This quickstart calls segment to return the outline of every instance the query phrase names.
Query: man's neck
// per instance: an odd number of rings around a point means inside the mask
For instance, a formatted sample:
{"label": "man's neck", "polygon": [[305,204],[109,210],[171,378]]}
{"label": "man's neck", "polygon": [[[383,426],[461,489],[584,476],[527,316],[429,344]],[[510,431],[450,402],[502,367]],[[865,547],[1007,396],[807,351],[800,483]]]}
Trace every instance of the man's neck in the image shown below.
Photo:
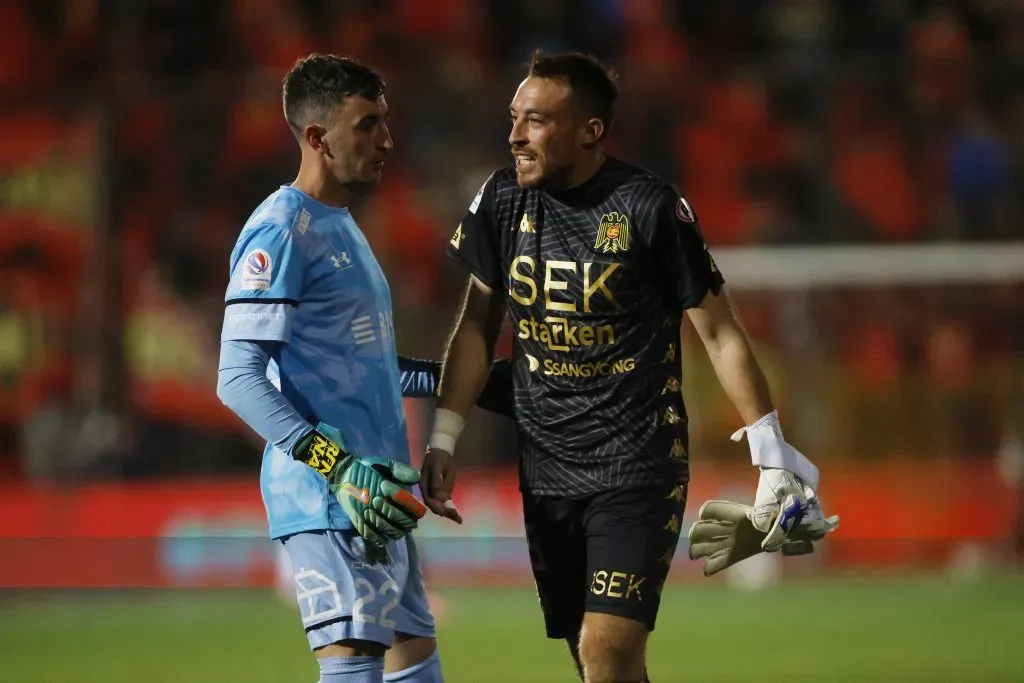
{"label": "man's neck", "polygon": [[303,163],[300,167],[298,175],[291,185],[315,200],[327,206],[338,208],[343,208],[348,206],[351,200],[351,189],[347,186],[336,181],[322,166]]}
{"label": "man's neck", "polygon": [[563,191],[573,189],[585,183],[598,173],[608,157],[602,150],[597,150],[594,154],[589,156],[574,168],[565,186],[559,189]]}

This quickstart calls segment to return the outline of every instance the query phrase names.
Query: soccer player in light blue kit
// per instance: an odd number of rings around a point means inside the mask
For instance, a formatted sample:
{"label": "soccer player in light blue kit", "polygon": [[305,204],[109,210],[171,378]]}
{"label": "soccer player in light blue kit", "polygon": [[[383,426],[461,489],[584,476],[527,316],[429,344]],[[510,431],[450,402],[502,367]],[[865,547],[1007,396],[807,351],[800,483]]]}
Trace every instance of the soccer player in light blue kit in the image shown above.
{"label": "soccer player in light blue kit", "polygon": [[302,159],[297,179],[270,195],[247,220],[233,251],[222,336],[218,389],[220,399],[268,442],[262,459],[261,488],[272,538],[281,542],[293,566],[303,626],[320,665],[320,683],[439,683],[442,679],[434,632],[415,544],[407,534],[426,510],[410,491],[420,474],[408,465],[408,442],[402,403],[402,380],[395,346],[390,289],[377,261],[347,208],[354,192],[377,183],[393,143],[386,122],[385,84],[376,72],[352,60],[329,55],[312,55],[298,61],[283,81],[284,116],[300,144]]}

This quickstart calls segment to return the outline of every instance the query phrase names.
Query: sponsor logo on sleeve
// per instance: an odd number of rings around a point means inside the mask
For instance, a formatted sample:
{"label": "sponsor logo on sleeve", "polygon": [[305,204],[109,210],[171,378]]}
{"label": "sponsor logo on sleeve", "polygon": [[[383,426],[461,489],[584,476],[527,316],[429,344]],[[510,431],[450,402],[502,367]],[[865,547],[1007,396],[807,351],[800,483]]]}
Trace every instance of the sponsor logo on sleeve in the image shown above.
{"label": "sponsor logo on sleeve", "polygon": [[683,222],[691,223],[695,222],[694,214],[691,208],[685,198],[679,197],[676,205],[675,212],[678,219]]}
{"label": "sponsor logo on sleeve", "polygon": [[271,257],[268,252],[262,249],[254,249],[247,253],[243,260],[241,290],[269,290],[271,284],[273,265]]}

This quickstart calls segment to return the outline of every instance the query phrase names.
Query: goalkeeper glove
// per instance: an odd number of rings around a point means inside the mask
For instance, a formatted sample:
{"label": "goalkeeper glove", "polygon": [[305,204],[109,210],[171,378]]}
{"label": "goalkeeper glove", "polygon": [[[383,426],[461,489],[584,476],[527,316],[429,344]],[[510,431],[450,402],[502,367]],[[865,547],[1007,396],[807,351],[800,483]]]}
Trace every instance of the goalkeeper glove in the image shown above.
{"label": "goalkeeper glove", "polygon": [[[708,577],[763,551],[762,545],[766,534],[756,529],[750,519],[753,508],[736,502],[720,500],[709,500],[702,505],[698,514],[699,518],[690,528],[688,535],[690,545],[689,554],[691,560],[704,559],[704,574]],[[806,486],[804,496],[807,503],[807,511],[803,519],[791,532],[780,548],[783,556],[796,556],[814,553],[813,543],[838,528],[839,516],[825,518],[815,492]]]}
{"label": "goalkeeper glove", "polygon": [[733,441],[739,441],[745,432],[751,452],[752,464],[760,466],[760,476],[753,507],[748,514],[755,529],[766,534],[762,544],[763,549],[770,552],[779,549],[807,511],[808,505],[804,491],[805,484],[812,489],[817,488],[819,481],[819,470],[804,456],[784,440],[777,412],[773,411],[749,426],[741,429],[732,435]]}
{"label": "goalkeeper glove", "polygon": [[390,459],[358,457],[345,451],[342,447],[343,439],[339,430],[321,422],[318,427],[297,443],[292,454],[294,458],[303,462],[324,476],[332,493],[338,501],[360,535],[368,542],[380,548],[385,546],[388,540],[398,540],[417,526],[417,520],[425,515],[426,507],[404,487],[419,483],[420,475],[416,469]]}

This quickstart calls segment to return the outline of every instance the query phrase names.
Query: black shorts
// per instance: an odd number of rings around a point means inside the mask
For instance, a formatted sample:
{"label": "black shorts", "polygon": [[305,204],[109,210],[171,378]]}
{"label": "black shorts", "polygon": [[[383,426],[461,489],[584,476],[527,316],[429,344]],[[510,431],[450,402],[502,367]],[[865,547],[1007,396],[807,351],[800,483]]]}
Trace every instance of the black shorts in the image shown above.
{"label": "black shorts", "polygon": [[617,615],[641,622],[653,631],[660,602],[661,591],[678,543],[687,491],[686,485],[668,487],[647,487],[618,489],[582,497],[534,496],[524,492],[524,517],[532,567],[549,638],[564,639],[578,634],[585,611]]}

